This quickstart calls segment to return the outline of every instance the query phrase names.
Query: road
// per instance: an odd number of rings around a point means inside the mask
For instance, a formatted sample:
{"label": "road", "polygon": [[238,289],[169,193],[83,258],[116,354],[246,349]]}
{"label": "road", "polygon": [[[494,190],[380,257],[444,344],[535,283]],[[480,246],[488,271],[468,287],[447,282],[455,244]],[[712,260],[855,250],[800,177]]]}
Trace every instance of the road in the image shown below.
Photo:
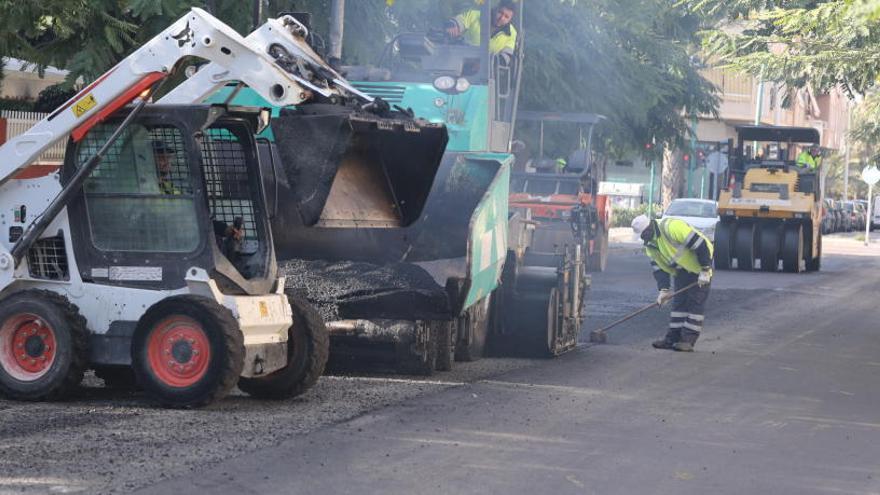
{"label": "road", "polygon": [[[0,400],[0,493],[375,493],[588,493],[603,494],[880,493],[880,339],[876,295],[880,280],[880,242],[865,248],[853,239],[827,238],[822,273],[802,275],[725,272],[717,274],[708,308],[705,334],[693,355],[654,350],[649,343],[664,333],[666,313],[654,311],[610,331],[607,345],[584,345],[557,360],[486,359],[428,379],[379,375],[323,377],[317,387],[299,399],[285,402],[259,402],[238,394],[205,411],[171,411],[153,408],[139,396],[105,390],[92,376],[76,400],[61,404],[22,404]],[[616,248],[606,273],[595,275],[584,339],[592,329],[650,301],[655,293],[645,258],[631,246]]]}

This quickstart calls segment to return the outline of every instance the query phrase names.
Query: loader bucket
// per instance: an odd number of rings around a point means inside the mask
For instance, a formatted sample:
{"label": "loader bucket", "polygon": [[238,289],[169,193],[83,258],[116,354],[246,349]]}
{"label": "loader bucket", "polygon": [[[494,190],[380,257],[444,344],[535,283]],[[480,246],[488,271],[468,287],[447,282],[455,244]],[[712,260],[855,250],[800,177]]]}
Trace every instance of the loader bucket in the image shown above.
{"label": "loader bucket", "polygon": [[501,167],[498,159],[482,159],[462,154],[443,154],[447,139],[445,126],[438,124],[360,114],[340,106],[310,105],[302,110],[283,109],[272,123],[276,155],[262,160],[277,252],[280,259],[294,258],[377,262],[388,261],[422,261],[466,256],[472,217]]}
{"label": "loader bucket", "polygon": [[283,109],[279,117],[273,119],[272,128],[289,190],[304,225],[331,228],[397,228],[409,226],[420,217],[448,138],[443,126],[357,113],[348,108],[332,105],[311,105],[303,109]]}

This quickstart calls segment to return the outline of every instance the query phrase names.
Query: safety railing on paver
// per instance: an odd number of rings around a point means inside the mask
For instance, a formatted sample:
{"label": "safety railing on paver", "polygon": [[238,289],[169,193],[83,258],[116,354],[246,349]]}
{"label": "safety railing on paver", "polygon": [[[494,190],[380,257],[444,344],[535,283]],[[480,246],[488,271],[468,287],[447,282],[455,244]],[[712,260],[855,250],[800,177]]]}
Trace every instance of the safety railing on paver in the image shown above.
{"label": "safety railing on paver", "polygon": [[[5,130],[5,140],[8,140],[24,133],[44,118],[49,115],[48,113],[2,110],[0,113],[0,126],[5,126],[1,131]],[[37,163],[62,163],[64,159],[67,139],[65,138],[60,140],[38,157]],[[0,139],[0,144],[5,141]]]}

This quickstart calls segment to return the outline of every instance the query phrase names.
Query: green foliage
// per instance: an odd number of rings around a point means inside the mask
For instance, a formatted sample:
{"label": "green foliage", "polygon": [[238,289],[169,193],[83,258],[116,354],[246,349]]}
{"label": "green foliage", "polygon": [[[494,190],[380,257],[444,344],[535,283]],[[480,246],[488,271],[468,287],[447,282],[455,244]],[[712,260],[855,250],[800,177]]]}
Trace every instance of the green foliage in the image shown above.
{"label": "green foliage", "polygon": [[[612,227],[630,227],[635,218],[640,215],[647,215],[649,210],[649,205],[646,203],[634,208],[613,207],[612,223]],[[653,208],[654,216],[658,217],[663,210],[661,204],[654,204]]]}
{"label": "green foliage", "polygon": [[34,111],[50,113],[59,107],[76,94],[75,90],[63,84],[57,84],[48,87],[40,92],[34,105]]}
{"label": "green foliage", "polygon": [[[591,2],[570,0],[530,0],[523,5],[526,57],[521,108],[602,113],[610,119],[599,127],[595,142],[599,150],[640,149],[653,135],[658,139],[657,149],[682,142],[688,134],[687,113],[713,114],[717,105],[712,86],[700,76],[694,60],[696,33],[705,20],[674,0],[599,0]],[[32,61],[41,67],[51,65],[70,70],[68,86],[81,77],[85,83],[94,79],[194,6],[205,8],[243,34],[251,30],[253,1],[231,0],[86,0],[22,1],[0,0],[0,53]],[[391,36],[402,31],[424,31],[474,4],[474,0],[408,0],[389,3],[385,0],[346,1],[346,20],[343,52],[348,64],[374,63]],[[282,11],[309,11],[313,13],[313,31],[326,38],[331,0],[270,0],[264,10],[264,18]]]}
{"label": "green foliage", "polygon": [[799,88],[808,85],[821,92],[840,85],[851,94],[864,92],[873,86],[880,72],[880,20],[867,9],[869,4],[880,4],[878,0],[837,0],[823,2],[814,2],[807,8],[778,8],[754,13],[747,21],[741,33],[719,30],[706,33],[705,46],[709,52],[716,55],[731,67],[756,75],[764,74],[765,79],[787,83],[791,87]]}
{"label": "green foliage", "polygon": [[[852,97],[868,94],[855,117],[850,136],[863,159],[875,162],[880,156],[875,144],[880,138],[880,96],[874,94],[880,71],[880,0],[846,0],[761,2],[752,0],[687,0],[688,8],[715,15],[726,15],[732,19],[738,19],[741,30],[719,29],[705,33],[704,47],[729,67],[785,84],[791,88],[810,87],[820,93],[839,86]],[[838,184],[842,194],[842,165],[832,161],[835,166],[830,170],[826,184],[830,190]]]}
{"label": "green foliage", "polygon": [[34,102],[30,100],[15,98],[0,98],[0,110],[29,111],[34,111]]}
{"label": "green foliage", "polygon": [[[850,133],[851,138],[863,143],[875,143],[880,142],[880,108],[880,94],[872,93],[865,98],[855,115]],[[872,161],[876,161],[877,157],[876,155]]]}
{"label": "green foliage", "polygon": [[540,8],[535,1],[525,6],[526,59],[522,108],[531,109],[601,113],[610,119],[599,126],[596,143],[599,150],[615,152],[615,148],[640,149],[655,136],[660,150],[665,144],[680,145],[688,134],[687,113],[714,114],[718,103],[712,86],[699,73],[694,56],[695,37],[702,19],[666,0],[602,0],[587,2],[563,2],[550,8]]}
{"label": "green foliage", "polygon": [[[825,180],[825,196],[834,199],[843,199],[844,194],[844,157],[838,153],[824,159],[822,165],[825,170],[826,175]],[[866,197],[867,193],[867,185],[859,179],[859,174],[864,166],[857,163],[851,163],[849,173],[849,183],[848,190],[850,197]]]}

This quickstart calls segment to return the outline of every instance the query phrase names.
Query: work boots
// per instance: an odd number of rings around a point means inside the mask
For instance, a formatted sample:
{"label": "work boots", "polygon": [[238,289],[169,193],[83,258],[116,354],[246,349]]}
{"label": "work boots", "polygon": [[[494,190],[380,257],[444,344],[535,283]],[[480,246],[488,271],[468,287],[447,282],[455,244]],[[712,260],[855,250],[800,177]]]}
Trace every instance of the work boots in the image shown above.
{"label": "work boots", "polygon": [[676,329],[670,329],[664,338],[653,342],[652,346],[657,349],[664,349],[669,350],[673,349],[675,344],[681,340],[681,334],[680,330]]}
{"label": "work boots", "polygon": [[680,352],[694,352],[694,346],[700,335],[700,332],[689,330],[685,328],[681,332],[681,339],[672,346],[673,350]]}

